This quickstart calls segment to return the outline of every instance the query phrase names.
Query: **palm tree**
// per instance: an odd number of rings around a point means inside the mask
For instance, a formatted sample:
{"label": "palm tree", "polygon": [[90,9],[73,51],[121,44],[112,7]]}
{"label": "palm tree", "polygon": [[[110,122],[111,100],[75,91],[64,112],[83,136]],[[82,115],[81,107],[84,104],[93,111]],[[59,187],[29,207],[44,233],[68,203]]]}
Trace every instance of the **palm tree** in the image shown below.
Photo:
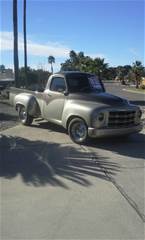
{"label": "palm tree", "polygon": [[51,72],[53,75],[53,63],[55,63],[55,58],[53,56],[49,56],[48,59],[48,63],[51,64]]}
{"label": "palm tree", "polygon": [[103,74],[108,67],[108,63],[105,63],[105,59],[103,58],[98,58],[100,57],[94,59],[94,61],[95,71],[93,71],[97,74],[98,74],[99,79],[101,79],[103,75]]}
{"label": "palm tree", "polygon": [[14,64],[15,80],[15,86],[18,87],[19,87],[19,66],[18,51],[18,29],[17,14],[17,0],[13,0],[13,28],[14,44]]}
{"label": "palm tree", "polygon": [[23,26],[24,40],[24,61],[25,75],[25,84],[27,88],[28,86],[28,81],[27,76],[28,78],[27,73],[27,45],[26,30],[26,0],[24,0],[23,5]]}

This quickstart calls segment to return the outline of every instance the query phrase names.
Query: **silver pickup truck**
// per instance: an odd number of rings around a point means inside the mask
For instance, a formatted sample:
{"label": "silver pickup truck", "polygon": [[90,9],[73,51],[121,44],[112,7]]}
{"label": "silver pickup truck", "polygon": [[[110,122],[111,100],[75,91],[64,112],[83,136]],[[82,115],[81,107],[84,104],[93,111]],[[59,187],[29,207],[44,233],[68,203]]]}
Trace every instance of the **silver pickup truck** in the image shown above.
{"label": "silver pickup truck", "polygon": [[139,107],[131,104],[126,100],[105,92],[105,89],[102,83],[95,75],[87,73],[77,72],[61,72],[50,76],[46,88],[43,92],[26,92],[22,90],[16,94],[16,91],[11,92],[10,97],[11,102],[15,107],[19,114],[19,117],[23,125],[30,125],[34,118],[40,117],[49,121],[63,126],[68,132],[72,140],[77,143],[82,143],[86,141],[88,137],[95,137],[119,135],[126,135],[137,132],[142,131],[141,117],[142,113]]}

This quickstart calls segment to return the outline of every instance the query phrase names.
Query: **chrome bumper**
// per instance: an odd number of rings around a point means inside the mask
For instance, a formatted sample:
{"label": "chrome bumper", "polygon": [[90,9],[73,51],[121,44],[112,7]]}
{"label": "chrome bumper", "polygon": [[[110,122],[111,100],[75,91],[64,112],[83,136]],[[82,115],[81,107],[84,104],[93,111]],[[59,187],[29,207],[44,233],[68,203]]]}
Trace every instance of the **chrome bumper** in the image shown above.
{"label": "chrome bumper", "polygon": [[92,128],[88,128],[88,133],[89,137],[103,137],[112,136],[125,135],[138,132],[142,130],[143,128],[143,124],[141,123],[139,124],[131,127],[119,128],[108,128],[100,129]]}

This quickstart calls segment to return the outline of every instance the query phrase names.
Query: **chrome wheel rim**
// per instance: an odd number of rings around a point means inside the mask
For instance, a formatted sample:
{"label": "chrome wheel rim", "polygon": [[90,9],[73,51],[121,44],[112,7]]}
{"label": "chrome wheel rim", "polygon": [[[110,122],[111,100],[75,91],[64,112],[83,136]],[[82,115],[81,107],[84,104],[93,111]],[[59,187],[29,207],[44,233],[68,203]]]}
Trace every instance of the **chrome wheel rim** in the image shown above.
{"label": "chrome wheel rim", "polygon": [[82,122],[77,122],[73,124],[71,131],[72,136],[75,141],[80,142],[84,140],[85,140],[85,139],[87,135],[87,129],[86,125]]}

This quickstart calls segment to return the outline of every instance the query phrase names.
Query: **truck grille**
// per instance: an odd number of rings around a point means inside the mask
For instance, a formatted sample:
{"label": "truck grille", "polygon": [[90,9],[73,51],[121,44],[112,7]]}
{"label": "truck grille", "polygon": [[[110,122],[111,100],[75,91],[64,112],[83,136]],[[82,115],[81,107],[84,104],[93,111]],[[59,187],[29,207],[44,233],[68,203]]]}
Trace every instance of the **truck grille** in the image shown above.
{"label": "truck grille", "polygon": [[127,127],[131,126],[135,124],[135,118],[136,112],[134,111],[111,111],[110,113],[109,111],[108,126],[109,127],[115,128],[118,127]]}

